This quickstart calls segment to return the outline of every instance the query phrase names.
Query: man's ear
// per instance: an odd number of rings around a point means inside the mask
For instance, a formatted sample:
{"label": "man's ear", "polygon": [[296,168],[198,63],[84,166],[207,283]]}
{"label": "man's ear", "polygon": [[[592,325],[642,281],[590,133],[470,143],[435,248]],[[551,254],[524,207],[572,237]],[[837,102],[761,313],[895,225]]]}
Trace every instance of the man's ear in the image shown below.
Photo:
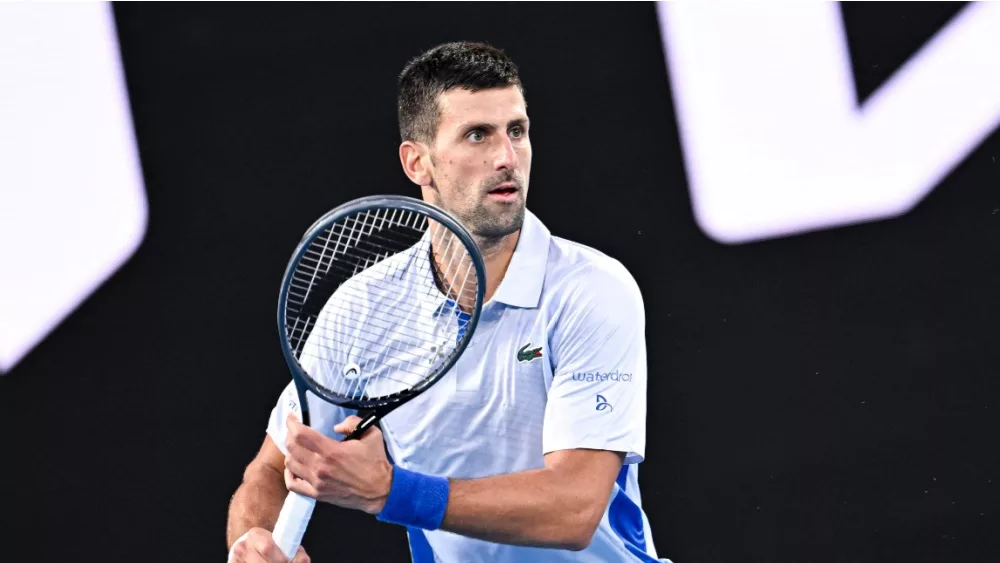
{"label": "man's ear", "polygon": [[411,181],[419,186],[426,186],[431,184],[432,180],[430,156],[427,146],[422,143],[407,140],[401,143],[399,150],[400,161],[404,172]]}

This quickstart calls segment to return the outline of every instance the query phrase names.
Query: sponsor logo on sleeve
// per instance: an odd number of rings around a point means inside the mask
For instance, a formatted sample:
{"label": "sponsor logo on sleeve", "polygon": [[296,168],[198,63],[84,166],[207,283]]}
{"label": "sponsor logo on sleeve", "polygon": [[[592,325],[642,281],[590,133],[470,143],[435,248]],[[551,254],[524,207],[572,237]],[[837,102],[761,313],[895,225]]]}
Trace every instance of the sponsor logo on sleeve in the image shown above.
{"label": "sponsor logo on sleeve", "polygon": [[603,395],[597,394],[596,397],[597,402],[595,410],[600,411],[613,411],[613,407],[607,400]]}
{"label": "sponsor logo on sleeve", "polygon": [[632,381],[633,373],[624,373],[617,370],[606,372],[574,372],[571,378],[575,381],[586,382],[598,382],[611,381],[615,382],[628,383]]}

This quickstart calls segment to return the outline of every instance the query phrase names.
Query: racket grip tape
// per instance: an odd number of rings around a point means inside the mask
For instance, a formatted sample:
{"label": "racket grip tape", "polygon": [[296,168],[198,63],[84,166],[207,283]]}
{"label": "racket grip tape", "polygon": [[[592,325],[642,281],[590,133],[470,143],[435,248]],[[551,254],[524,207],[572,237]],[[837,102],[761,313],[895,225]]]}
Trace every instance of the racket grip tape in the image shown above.
{"label": "racket grip tape", "polygon": [[273,539],[283,554],[291,560],[298,550],[314,509],[317,500],[294,492],[289,492],[282,507],[272,534]]}

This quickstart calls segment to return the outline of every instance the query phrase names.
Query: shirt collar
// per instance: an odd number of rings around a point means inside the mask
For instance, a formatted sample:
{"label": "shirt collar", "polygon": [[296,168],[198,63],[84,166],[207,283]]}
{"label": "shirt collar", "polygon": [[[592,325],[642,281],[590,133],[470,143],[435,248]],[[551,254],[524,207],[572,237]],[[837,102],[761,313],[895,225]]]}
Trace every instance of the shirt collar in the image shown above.
{"label": "shirt collar", "polygon": [[503,279],[492,299],[514,307],[535,308],[539,303],[547,265],[551,235],[546,226],[530,211],[526,209],[524,220],[516,247]]}

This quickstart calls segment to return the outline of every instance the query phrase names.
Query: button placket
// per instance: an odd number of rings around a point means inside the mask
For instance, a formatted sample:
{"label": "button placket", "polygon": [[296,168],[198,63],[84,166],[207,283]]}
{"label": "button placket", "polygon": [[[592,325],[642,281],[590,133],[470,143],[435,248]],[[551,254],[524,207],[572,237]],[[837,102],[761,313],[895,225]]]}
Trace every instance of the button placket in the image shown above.
{"label": "button placket", "polygon": [[483,306],[476,330],[462,355],[456,364],[456,370],[457,392],[470,393],[479,391],[483,385],[484,371],[479,369],[483,347],[482,343],[489,340],[488,333],[493,327],[494,309],[490,306]]}

